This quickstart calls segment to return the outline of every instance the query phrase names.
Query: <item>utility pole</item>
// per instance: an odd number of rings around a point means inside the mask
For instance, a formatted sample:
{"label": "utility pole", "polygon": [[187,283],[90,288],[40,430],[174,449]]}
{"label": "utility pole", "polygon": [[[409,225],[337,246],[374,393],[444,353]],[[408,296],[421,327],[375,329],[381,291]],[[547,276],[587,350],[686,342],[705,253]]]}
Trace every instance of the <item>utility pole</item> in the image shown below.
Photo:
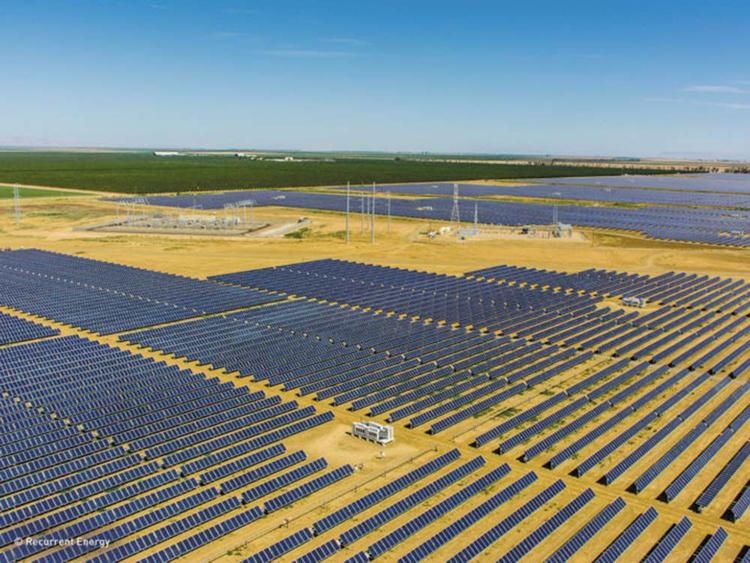
{"label": "utility pole", "polygon": [[474,219],[474,225],[475,231],[478,231],[478,202],[475,202]]}
{"label": "utility pole", "polygon": [[365,199],[364,192],[361,196],[361,233],[359,234],[363,235],[364,233],[365,221]]}
{"label": "utility pole", "polygon": [[371,207],[370,223],[371,231],[371,243],[374,243],[375,239],[375,224],[374,220],[375,214],[375,183],[374,181],[372,186]]}
{"label": "utility pole", "polygon": [[350,216],[349,218],[350,210],[350,183],[348,180],[347,184],[346,207],[345,233],[345,240],[347,244],[350,242],[349,224]]}
{"label": "utility pole", "polygon": [[391,193],[389,190],[387,193],[387,211],[388,217],[387,228],[387,232],[390,233],[391,227]]}
{"label": "utility pole", "polygon": [[21,215],[21,211],[20,192],[18,186],[14,186],[14,199],[15,217],[16,227],[20,226]]}

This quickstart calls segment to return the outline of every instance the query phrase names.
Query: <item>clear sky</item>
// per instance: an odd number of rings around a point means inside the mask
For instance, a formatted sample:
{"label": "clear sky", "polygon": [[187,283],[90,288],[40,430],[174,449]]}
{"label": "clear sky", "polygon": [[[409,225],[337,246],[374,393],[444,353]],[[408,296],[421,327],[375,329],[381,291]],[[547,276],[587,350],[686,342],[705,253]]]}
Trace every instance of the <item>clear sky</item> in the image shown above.
{"label": "clear sky", "polygon": [[536,153],[750,158],[750,3],[746,0],[521,0],[509,1],[451,0],[0,0],[0,144],[144,147],[175,147]]}

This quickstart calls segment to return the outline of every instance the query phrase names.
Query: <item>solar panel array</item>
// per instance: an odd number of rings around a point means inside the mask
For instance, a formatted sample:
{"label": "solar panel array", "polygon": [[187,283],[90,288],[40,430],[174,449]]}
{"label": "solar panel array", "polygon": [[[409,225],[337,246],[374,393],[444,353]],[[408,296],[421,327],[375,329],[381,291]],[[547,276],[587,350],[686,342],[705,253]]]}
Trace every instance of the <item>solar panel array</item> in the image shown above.
{"label": "solar panel array", "polygon": [[0,251],[0,305],[103,334],[112,333],[276,301],[281,296],[271,296],[255,291],[221,286],[210,282],[45,251],[29,250]]}
{"label": "solar panel array", "polygon": [[[75,336],[39,340],[0,349],[0,410],[4,423],[0,467],[1,559],[10,561],[33,556],[44,561],[69,560],[101,548],[104,541],[113,545],[93,560],[115,561],[135,555],[154,546],[163,550],[149,556],[154,561],[171,560],[250,523],[281,506],[287,506],[351,474],[351,468],[337,468],[317,479],[298,479],[298,489],[284,490],[289,475],[304,458],[304,453],[287,455],[281,440],[331,420],[332,415],[242,387]],[[251,508],[243,500],[244,495],[260,486],[266,487],[252,497],[261,504]],[[196,534],[164,548],[165,542],[194,530]],[[92,543],[64,543],[85,535]],[[38,538],[38,543],[15,543],[19,538]],[[279,486],[268,485],[279,478]]]}
{"label": "solar panel array", "polygon": [[[608,186],[590,185],[594,183],[607,181],[596,178],[581,179],[581,186],[568,183],[538,183],[522,185],[459,184],[459,194],[463,197],[478,197],[497,196],[554,199],[573,201],[591,201],[615,203],[652,204],[657,205],[714,207],[750,209],[750,189],[747,194],[692,191],[663,188],[658,189],[624,186]],[[445,196],[453,195],[454,183],[437,183],[435,184],[416,184],[378,185],[378,190],[400,194]]]}
{"label": "solar panel array", "polygon": [[[636,209],[618,206],[558,205],[556,213],[559,221],[582,227],[636,231],[652,238],[718,245],[745,247],[750,246],[749,226],[750,211],[736,207],[746,207],[747,195],[694,194],[690,192],[675,193],[671,198],[663,194],[668,192],[652,190],[621,190],[631,197],[610,195],[617,202],[636,200],[644,203]],[[147,201],[152,205],[185,208],[219,209],[252,198],[257,206],[275,206],[344,212],[346,208],[346,197],[338,194],[302,192],[286,190],[255,190],[180,196],[152,196]],[[479,202],[479,219],[482,224],[515,226],[551,224],[554,206],[547,203],[532,203],[493,199]],[[438,196],[416,199],[391,198],[390,215],[431,220],[450,220],[453,203],[452,198]],[[616,192],[583,186],[576,189],[587,194],[593,189],[600,199],[607,201],[601,194]],[[474,200],[462,199],[458,207],[464,207],[465,217],[474,210]],[[349,205],[354,212],[365,208],[364,200],[355,196]],[[562,192],[573,190],[561,179],[555,179],[554,191]],[[416,189],[408,186],[381,186],[381,192]],[[719,205],[729,208],[707,207],[680,207],[664,204],[669,203],[700,205]],[[386,213],[385,201],[379,199],[375,205],[375,214]],[[544,185],[524,188],[534,194],[546,194]],[[467,188],[471,194],[478,190],[484,193],[491,188],[483,186]],[[430,184],[421,186],[429,193],[435,193]]]}
{"label": "solar panel array", "polygon": [[[554,178],[554,184],[566,184],[589,185],[601,187],[631,187],[667,189],[672,190],[701,191],[715,193],[733,193],[737,194],[750,193],[750,174],[744,173],[710,173],[698,174],[691,173],[687,174],[663,175],[631,175],[569,178]],[[545,183],[549,180],[539,180]]]}
{"label": "solar panel array", "polygon": [[[0,448],[0,560],[170,561],[180,557],[201,558],[210,543],[226,541],[236,558],[251,561],[371,560],[387,556],[400,561],[495,559],[514,561],[529,554],[536,560],[564,561],[583,555],[606,562],[619,558],[658,560],[681,553],[699,560],[742,558],[749,500],[747,421],[750,416],[750,285],[741,281],[676,273],[646,276],[591,270],[572,274],[499,265],[459,277],[330,260],[221,276],[221,282],[249,287],[199,283],[268,297],[268,290],[300,296],[219,315],[203,315],[119,335],[120,348],[100,343],[113,341],[77,331],[78,336],[46,335],[27,343],[0,344]],[[342,408],[398,425],[397,438],[409,432],[436,446],[399,465],[375,458],[376,446],[362,476],[355,464],[311,454],[308,437],[321,435]],[[134,344],[228,372],[210,377],[162,355],[162,362],[137,353]],[[648,309],[628,312],[615,304],[624,295],[648,296]],[[78,272],[77,259],[65,262],[56,276],[66,280],[65,267]],[[723,528],[712,527],[705,518],[724,521]],[[42,541],[16,544],[17,538],[36,538]],[[443,438],[457,447],[445,450]]]}
{"label": "solar panel array", "polygon": [[4,345],[11,344],[58,335],[59,330],[44,326],[40,324],[0,312],[0,346]]}

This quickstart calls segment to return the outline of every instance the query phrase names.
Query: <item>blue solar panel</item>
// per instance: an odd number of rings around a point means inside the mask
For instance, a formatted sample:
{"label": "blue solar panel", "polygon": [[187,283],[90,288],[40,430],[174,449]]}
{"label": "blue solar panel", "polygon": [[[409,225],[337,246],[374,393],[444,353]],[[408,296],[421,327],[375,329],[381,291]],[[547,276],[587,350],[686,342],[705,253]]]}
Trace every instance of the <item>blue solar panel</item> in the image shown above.
{"label": "blue solar panel", "polygon": [[243,560],[243,563],[269,563],[279,559],[287,553],[298,547],[313,538],[313,534],[311,530],[307,528],[303,528],[278,542],[259,552]]}
{"label": "blue solar panel", "polygon": [[692,563],[709,563],[713,561],[717,553],[728,537],[727,531],[720,527],[715,533],[707,538],[698,548],[693,555],[691,559]]}
{"label": "blue solar panel", "polygon": [[357,514],[395,494],[395,493],[437,471],[460,457],[460,453],[456,448],[430,461],[416,469],[396,479],[349,504],[327,515],[313,524],[314,531],[319,534],[352,518]]}
{"label": "blue solar panel", "polygon": [[349,465],[345,465],[303,484],[265,502],[264,509],[268,513],[278,510],[296,501],[322,489],[350,475],[354,472],[354,468]]}
{"label": "blue solar panel", "polygon": [[510,472],[510,467],[505,463],[462,489],[406,523],[368,547],[366,551],[370,558],[373,559],[392,549],[397,545],[416,533],[429,524],[449,514],[462,503],[485,490]]}
{"label": "blue solar panel", "polygon": [[[743,246],[749,245],[746,238],[747,212],[735,211],[730,214],[721,209],[658,206],[654,202],[634,208],[609,207],[576,205],[560,205],[558,211],[559,221],[581,226],[636,230],[654,238]],[[341,195],[270,190],[255,190],[251,192],[234,191],[217,194],[190,196],[154,196],[149,198],[150,204],[188,208],[199,202],[205,209],[218,208],[252,197],[259,206],[269,205],[286,207],[328,210],[342,212],[346,210],[346,198]],[[482,200],[480,206],[481,221],[486,224],[520,225],[548,224],[552,213],[552,204],[524,203],[494,200]],[[390,210],[391,215],[434,220],[450,220],[453,203],[452,198],[438,196],[429,198],[409,199],[398,198],[391,201]],[[667,198],[661,190],[657,194],[651,190],[619,190],[612,196],[622,199]],[[702,202],[736,203],[745,196],[691,195]],[[587,197],[609,193],[599,188],[562,188]],[[686,195],[675,193],[667,203],[684,202]],[[545,189],[537,186],[529,188],[505,188],[536,191]],[[482,186],[465,188],[469,190],[479,189],[486,192],[489,188]]]}
{"label": "blue solar panel", "polygon": [[333,539],[326,542],[297,559],[295,563],[317,563],[326,559],[334,555],[339,551],[340,547],[337,540]]}
{"label": "blue solar panel", "polygon": [[0,252],[0,304],[101,333],[110,333],[177,320],[279,300],[281,296],[273,296],[250,290],[228,287],[210,282],[44,251],[30,249]]}
{"label": "blue solar panel", "polygon": [[586,489],[582,494],[577,497],[544,522],[541,526],[536,529],[522,541],[516,545],[498,560],[498,563],[512,563],[527,555],[530,551],[571,518],[596,496],[591,489]]}
{"label": "blue solar panel", "polygon": [[350,544],[415,506],[425,501],[447,487],[480,468],[485,464],[485,460],[479,456],[446,474],[374,515],[368,518],[341,534],[339,540],[342,545]]}
{"label": "blue solar panel", "polygon": [[634,543],[638,538],[650,525],[658,516],[657,511],[652,507],[644,513],[640,515],[610,544],[596,559],[596,563],[614,563],[630,545]]}
{"label": "blue solar panel", "polygon": [[619,497],[598,513],[550,556],[546,563],[564,563],[568,561],[579,551],[620,512],[625,508],[625,502]]}
{"label": "blue solar panel", "polygon": [[747,459],[750,458],[750,442],[746,442],[732,457],[696,500],[695,505],[696,509],[700,512],[709,506]]}
{"label": "blue solar panel", "polygon": [[518,525],[537,510],[549,502],[558,494],[565,489],[564,483],[559,480],[541,492],[484,533],[479,536],[463,549],[449,559],[449,563],[456,563],[468,561],[481,553]]}
{"label": "blue solar panel", "polygon": [[319,458],[311,462],[303,465],[279,476],[266,481],[242,493],[242,501],[246,504],[270,494],[282,488],[309,476],[327,467],[327,461],[323,458]]}
{"label": "blue solar panel", "polygon": [[679,522],[670,528],[643,560],[644,563],[659,563],[665,560],[693,525],[687,517],[683,517]]}

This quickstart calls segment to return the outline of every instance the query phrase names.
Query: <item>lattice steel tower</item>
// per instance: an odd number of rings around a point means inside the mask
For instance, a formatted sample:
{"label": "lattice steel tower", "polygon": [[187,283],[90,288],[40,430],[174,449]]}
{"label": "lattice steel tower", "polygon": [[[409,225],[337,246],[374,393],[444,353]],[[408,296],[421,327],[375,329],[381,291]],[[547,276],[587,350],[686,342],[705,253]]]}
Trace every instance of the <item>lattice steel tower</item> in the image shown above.
{"label": "lattice steel tower", "polygon": [[459,198],[459,188],[458,184],[454,184],[453,193],[453,204],[451,212],[451,216],[450,220],[452,224],[455,222],[457,227],[460,226],[460,221]]}

